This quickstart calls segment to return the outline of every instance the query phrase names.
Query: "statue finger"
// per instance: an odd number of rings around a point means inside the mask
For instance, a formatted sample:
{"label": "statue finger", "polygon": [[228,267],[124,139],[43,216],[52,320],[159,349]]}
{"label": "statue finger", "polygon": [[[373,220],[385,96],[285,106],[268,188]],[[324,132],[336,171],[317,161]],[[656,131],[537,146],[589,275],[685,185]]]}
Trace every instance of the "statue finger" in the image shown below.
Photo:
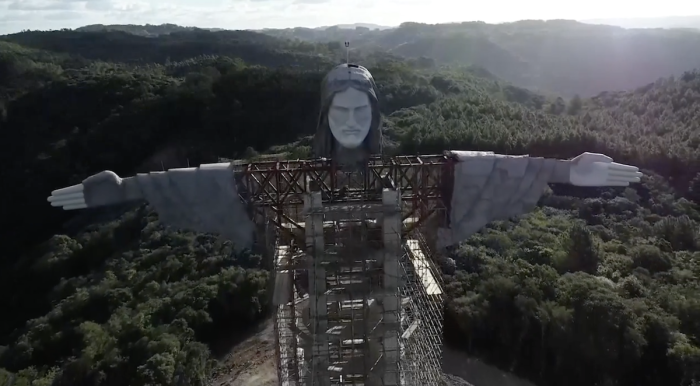
{"label": "statue finger", "polygon": [[639,177],[629,176],[616,176],[618,177],[609,176],[606,180],[606,182],[610,181],[615,182],[627,182],[631,183],[640,182],[640,178]]}
{"label": "statue finger", "polygon": [[626,171],[637,172],[639,169],[637,167],[629,165],[614,162],[609,164],[609,166],[608,166],[610,170],[622,171]]}
{"label": "statue finger", "polygon": [[618,170],[614,169],[612,169],[608,171],[608,175],[611,177],[635,178],[640,178],[644,175],[641,172],[627,171]]}
{"label": "statue finger", "polygon": [[54,196],[65,195],[75,193],[83,192],[84,188],[83,184],[78,184],[76,185],[75,185],[59,189],[52,191],[51,195]]}
{"label": "statue finger", "polygon": [[76,199],[83,199],[84,195],[82,191],[80,192],[64,194],[58,194],[52,195],[47,198],[47,201],[52,202],[69,200]]}
{"label": "statue finger", "polygon": [[51,206],[57,207],[59,206],[76,205],[85,204],[85,202],[84,198],[73,198],[75,199],[56,200],[51,202]]}
{"label": "statue finger", "polygon": [[84,203],[80,204],[64,205],[63,208],[65,210],[71,210],[84,209],[88,207],[87,204]]}
{"label": "statue finger", "polygon": [[625,174],[622,173],[616,174],[609,173],[607,177],[605,178],[608,180],[623,180],[628,181],[636,179],[638,180],[642,177],[631,173]]}

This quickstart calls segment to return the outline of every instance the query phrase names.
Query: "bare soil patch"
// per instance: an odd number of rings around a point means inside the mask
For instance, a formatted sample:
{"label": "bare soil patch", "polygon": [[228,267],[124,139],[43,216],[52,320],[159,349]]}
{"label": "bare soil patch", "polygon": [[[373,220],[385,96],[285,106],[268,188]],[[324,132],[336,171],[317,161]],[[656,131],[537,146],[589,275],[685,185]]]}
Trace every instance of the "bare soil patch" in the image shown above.
{"label": "bare soil patch", "polygon": [[233,346],[231,350],[220,358],[221,363],[213,375],[212,386],[277,386],[278,384],[275,362],[274,331],[271,320],[267,320],[237,344]]}
{"label": "bare soil patch", "polygon": [[[274,331],[271,320],[267,320],[257,328],[243,337],[238,337],[239,342],[233,346],[231,350],[220,358],[221,365],[213,375],[211,386],[278,386],[277,373],[275,363]],[[518,378],[513,375],[449,347],[444,347],[443,352],[443,369],[446,374],[445,380],[449,386],[535,386],[531,383]]]}

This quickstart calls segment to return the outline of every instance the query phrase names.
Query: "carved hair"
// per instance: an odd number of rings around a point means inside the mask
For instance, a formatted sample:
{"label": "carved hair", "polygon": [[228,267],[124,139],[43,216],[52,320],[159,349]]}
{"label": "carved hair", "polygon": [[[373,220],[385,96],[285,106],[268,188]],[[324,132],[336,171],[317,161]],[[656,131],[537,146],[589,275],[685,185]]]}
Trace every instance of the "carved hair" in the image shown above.
{"label": "carved hair", "polygon": [[[382,121],[377,94],[376,85],[372,76],[366,68],[352,64],[343,64],[334,68],[327,74],[322,83],[321,96],[321,108],[314,140],[314,156],[332,158],[343,164],[353,164],[367,159],[369,155],[382,153],[382,133],[381,129]],[[361,146],[356,149],[348,149],[339,144],[331,132],[328,120],[329,109],[335,95],[348,89],[353,88],[368,95],[370,102],[372,114],[370,129]]]}

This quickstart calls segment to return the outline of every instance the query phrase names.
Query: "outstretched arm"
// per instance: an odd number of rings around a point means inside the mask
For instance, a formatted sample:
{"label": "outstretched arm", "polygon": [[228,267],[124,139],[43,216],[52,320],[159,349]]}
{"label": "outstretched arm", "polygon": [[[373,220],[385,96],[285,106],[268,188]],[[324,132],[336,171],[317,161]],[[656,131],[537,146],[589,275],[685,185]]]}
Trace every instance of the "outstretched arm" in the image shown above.
{"label": "outstretched arm", "polygon": [[48,199],[53,206],[60,206],[67,210],[104,206],[139,200],[145,200],[156,210],[162,223],[176,228],[203,232],[218,233],[241,247],[251,246],[253,239],[254,225],[248,215],[247,208],[239,196],[232,166],[227,163],[201,165],[196,168],[171,169],[166,172],[155,172],[122,179],[113,172],[105,171],[85,179],[82,184],[56,190]]}
{"label": "outstretched arm", "polygon": [[438,229],[438,246],[447,246],[463,241],[492,221],[505,219],[531,211],[536,205],[548,183],[568,183],[580,186],[626,186],[630,183],[639,182],[641,174],[636,167],[615,163],[608,157],[601,154],[585,153],[571,160],[546,159],[538,157],[501,155],[488,152],[454,151],[447,153],[455,160],[450,198],[445,203],[448,213],[448,228]]}

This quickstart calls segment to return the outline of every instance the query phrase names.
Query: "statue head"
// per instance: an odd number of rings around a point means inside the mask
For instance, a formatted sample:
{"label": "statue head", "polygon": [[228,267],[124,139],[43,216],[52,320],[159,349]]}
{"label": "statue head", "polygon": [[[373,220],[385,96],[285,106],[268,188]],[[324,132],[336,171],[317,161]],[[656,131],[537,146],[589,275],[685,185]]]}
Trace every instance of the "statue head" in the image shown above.
{"label": "statue head", "polygon": [[363,144],[370,130],[372,118],[372,107],[367,93],[350,87],[335,94],[332,98],[328,112],[328,123],[331,132],[335,140],[342,146],[348,149],[354,149]]}
{"label": "statue head", "polygon": [[350,64],[343,64],[330,71],[323,80],[321,94],[321,109],[314,144],[314,152],[317,157],[328,157],[333,158],[340,164],[348,165],[361,163],[366,160],[369,155],[381,153],[381,115],[379,110],[376,86],[372,77],[368,70],[361,66]]}

